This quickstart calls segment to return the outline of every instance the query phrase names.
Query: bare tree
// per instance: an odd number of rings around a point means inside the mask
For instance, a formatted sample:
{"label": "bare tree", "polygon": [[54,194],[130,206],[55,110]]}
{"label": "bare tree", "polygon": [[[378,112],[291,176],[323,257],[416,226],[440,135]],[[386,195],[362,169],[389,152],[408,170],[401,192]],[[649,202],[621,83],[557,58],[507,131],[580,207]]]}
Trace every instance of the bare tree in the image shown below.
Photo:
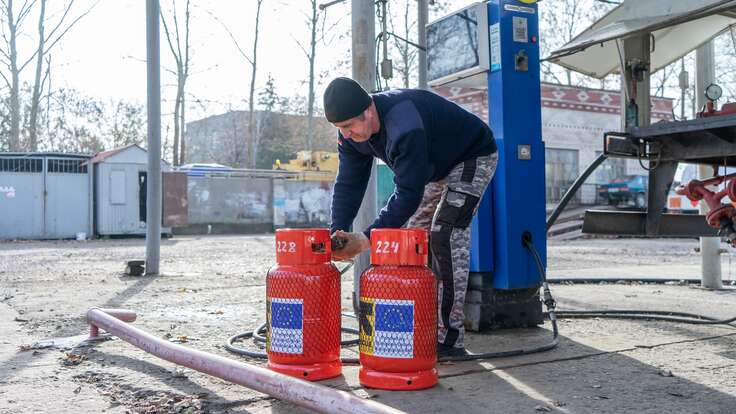
{"label": "bare tree", "polygon": [[47,133],[48,140],[44,141],[44,149],[54,151],[95,152],[125,145],[142,143],[144,139],[146,121],[144,107],[140,105],[121,101],[113,100],[106,102],[87,96],[73,89],[59,89],[52,94],[50,101],[50,110],[38,112],[41,117],[46,116],[51,127]]}
{"label": "bare tree", "polygon": [[[400,87],[409,88],[417,76],[417,66],[418,62],[417,53],[418,38],[417,23],[417,13],[416,0],[402,0],[398,8],[391,7],[396,3],[391,1],[387,2],[388,10],[387,23],[393,43],[392,57],[396,64],[395,69],[399,76]],[[430,15],[436,17],[448,12],[452,2],[448,0],[435,0],[428,3]],[[417,39],[415,42],[410,39]]]}
{"label": "bare tree", "polygon": [[310,52],[306,54],[309,61],[309,90],[308,94],[307,137],[306,149],[311,151],[313,146],[315,130],[314,127],[315,82],[315,67],[316,53],[317,37],[318,13],[318,5],[316,0],[311,0],[311,16],[309,21],[309,25],[311,30]]}
{"label": "bare tree", "polygon": [[[395,47],[400,59],[396,69],[400,75],[402,86],[409,89],[412,78],[416,76],[416,71],[417,49],[406,41],[394,35],[393,39]],[[413,0],[404,0],[400,9],[400,19],[402,32],[400,36],[406,39],[410,39],[412,31],[415,31],[417,22],[416,15],[416,7],[411,7],[417,1]],[[389,19],[388,24],[392,32],[396,31],[392,14],[389,14]]]}
{"label": "bare tree", "polygon": [[[289,137],[291,131],[284,121],[289,117],[286,114],[277,112],[287,103],[285,98],[280,97],[277,93],[274,79],[269,75],[265,87],[259,93],[259,98],[258,102],[260,107],[258,126],[263,144],[263,149],[259,151],[256,167],[261,168],[270,169],[276,159],[285,160],[291,156]],[[297,144],[301,147],[301,141]]]}
{"label": "bare tree", "polygon": [[654,73],[651,76],[651,96],[664,97],[668,88],[676,88],[678,80],[677,76],[679,73],[681,65],[680,61],[678,60]]}
{"label": "bare tree", "polygon": [[10,120],[10,133],[8,147],[10,151],[17,151],[21,150],[20,137],[20,70],[18,64],[17,41],[17,37],[20,25],[30,12],[33,5],[25,3],[16,17],[14,11],[12,0],[5,0],[3,4],[4,19],[7,24],[8,31],[3,30],[3,36],[6,46],[2,52],[5,64],[9,67],[11,79],[9,81],[4,73],[2,75],[10,90],[10,97],[9,102],[10,108],[9,112]]}
{"label": "bare tree", "polygon": [[255,165],[255,149],[258,144],[258,138],[256,135],[256,126],[254,120],[254,109],[255,103],[254,99],[257,70],[257,56],[259,32],[260,16],[261,8],[263,0],[257,0],[255,19],[254,38],[252,52],[252,57],[249,57],[233,34],[229,29],[218,17],[211,13],[210,14],[215,20],[219,22],[230,37],[240,54],[248,63],[251,67],[251,74],[248,105],[249,103],[248,122],[247,152],[245,159],[247,167],[253,168]]}
{"label": "bare tree", "polygon": [[254,107],[255,103],[254,99],[257,68],[257,55],[259,31],[260,12],[263,0],[257,0],[257,9],[255,19],[254,37],[253,46],[252,59],[250,60],[251,68],[251,78],[249,94],[249,106],[248,127],[250,138],[248,141],[248,164],[250,168],[255,168],[256,159],[255,156],[255,151],[258,145],[258,138],[256,132],[256,126],[254,120]]}
{"label": "bare tree", "polygon": [[723,95],[722,102],[733,102],[736,98],[736,28],[732,25],[728,31],[715,40],[716,56],[716,81],[723,89]]}
{"label": "bare tree", "polygon": [[[1,73],[8,87],[10,95],[10,126],[9,149],[16,151],[22,149],[21,138],[21,121],[23,116],[21,112],[20,101],[21,87],[21,74],[31,62],[36,61],[36,69],[29,110],[28,147],[32,151],[38,148],[38,115],[42,88],[48,76],[43,76],[44,58],[74,25],[95,7],[97,3],[72,20],[70,13],[74,4],[74,0],[64,4],[62,11],[54,16],[61,16],[48,18],[46,8],[47,0],[27,0],[23,2],[17,14],[12,0],[2,0],[2,17],[5,23],[2,28],[3,44],[0,51],[1,63],[8,69],[9,74]],[[25,61],[19,57],[18,44],[18,38],[27,34],[23,32],[23,24],[38,6],[38,41],[36,49]],[[46,33],[46,24],[52,26],[51,30]]]}
{"label": "bare tree", "polygon": [[451,0],[429,0],[428,3],[429,15],[429,19],[432,20],[442,16],[448,12],[449,12],[453,3]]}
{"label": "bare tree", "polygon": [[46,10],[46,0],[41,0],[40,5],[40,9],[38,23],[38,43],[36,56],[37,60],[36,67],[30,112],[29,139],[29,151],[37,151],[37,134],[38,126],[37,122],[39,109],[40,93],[43,87],[42,82],[45,82],[46,78],[41,79],[41,74],[43,70],[43,64],[44,56],[43,52],[45,45],[45,27],[44,22]]}
{"label": "bare tree", "polygon": [[306,149],[311,151],[314,147],[316,130],[315,123],[316,101],[315,90],[322,77],[318,76],[315,68],[317,56],[318,44],[328,45],[331,44],[335,37],[333,29],[341,24],[342,18],[336,20],[328,28],[326,24],[326,12],[319,9],[319,2],[316,0],[310,0],[310,5],[309,14],[304,13],[306,19],[306,23],[310,31],[310,41],[308,47],[292,36],[292,37],[304,54],[307,59],[309,68],[307,102],[307,120]]}
{"label": "bare tree", "polygon": [[190,0],[186,0],[185,17],[184,26],[181,33],[178,20],[175,1],[172,0],[172,11],[174,27],[173,34],[170,30],[162,11],[161,18],[169,47],[176,64],[177,91],[176,96],[174,114],[173,163],[176,167],[184,162],[186,148],[185,137],[186,118],[185,117],[186,95],[185,89],[187,80],[189,75],[190,61],[189,50],[190,52]]}
{"label": "bare tree", "polygon": [[[248,167],[248,157],[247,159],[244,149],[248,146],[241,138],[243,131],[243,124],[242,120],[238,120],[237,113],[231,109],[227,113],[231,115],[227,117],[228,123],[227,128],[223,137],[223,140],[229,148],[226,152],[230,158],[225,158],[224,162],[228,165]],[[213,154],[210,156],[214,159],[220,159],[219,154]]]}
{"label": "bare tree", "polygon": [[142,105],[120,101],[111,101],[109,108],[105,108],[105,124],[106,138],[110,141],[105,143],[108,148],[116,148],[133,144],[142,144],[146,135],[146,116],[145,109]]}
{"label": "bare tree", "polygon": [[[598,18],[614,7],[614,4],[605,3],[593,0],[563,0],[565,1],[540,2],[540,8],[541,54],[544,58],[552,52],[570,41]],[[541,66],[542,78],[545,81],[578,86],[588,85],[591,80],[583,75],[578,76],[569,70],[544,61]]]}

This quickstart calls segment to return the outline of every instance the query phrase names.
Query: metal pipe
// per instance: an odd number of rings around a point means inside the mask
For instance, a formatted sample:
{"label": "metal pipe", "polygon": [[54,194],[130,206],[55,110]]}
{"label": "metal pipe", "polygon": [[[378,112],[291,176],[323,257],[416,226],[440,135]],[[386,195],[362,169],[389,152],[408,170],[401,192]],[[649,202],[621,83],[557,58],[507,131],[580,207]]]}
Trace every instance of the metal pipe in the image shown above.
{"label": "metal pipe", "polygon": [[[731,174],[723,175],[719,175],[708,178],[706,178],[699,180],[701,186],[719,185],[723,183],[736,177],[736,172]],[[708,172],[706,169],[706,174],[704,174],[704,177],[708,177]],[[676,189],[680,190],[681,185]]]}
{"label": "metal pipe", "polygon": [[[368,91],[372,91],[376,86],[376,79],[375,24],[374,1],[358,0],[352,0],[351,4],[352,58],[352,78]],[[364,230],[372,223],[378,213],[377,198],[376,175],[377,168],[375,158],[372,162],[370,178],[359,210],[353,224],[353,231],[360,232]],[[353,295],[353,306],[355,314],[359,314],[360,282],[360,276],[370,265],[370,252],[363,252],[354,258]]]}
{"label": "metal pipe", "polygon": [[[712,289],[720,289],[723,287],[720,251],[720,237],[700,237],[701,264],[701,275],[702,287]],[[712,40],[696,49],[696,80],[695,85],[696,89],[695,93],[698,111],[704,106],[706,100],[705,91],[706,87],[715,81],[715,58],[714,43]],[[698,166],[698,178],[703,179],[708,178],[710,174],[709,166],[703,165]],[[710,210],[709,206],[705,203],[700,203],[699,208],[701,214],[707,214]]]}
{"label": "metal pipe", "polygon": [[159,0],[147,0],[146,5],[147,69],[147,134],[148,140],[147,151],[146,204],[146,257],[145,270],[147,275],[159,275],[160,254],[162,202],[161,169],[161,106],[160,83],[160,69]]}
{"label": "metal pipe", "polygon": [[[101,311],[121,321],[130,323],[135,321],[137,317],[136,313],[134,311],[126,309],[98,309]],[[90,324],[90,339],[96,339],[99,335],[99,329],[97,325]]]}
{"label": "metal pipe", "polygon": [[236,361],[216,355],[192,349],[163,340],[121,321],[102,309],[92,308],[87,313],[88,323],[102,329],[143,350],[165,360],[226,380],[315,411],[324,413],[391,414],[400,414],[404,412],[370,400],[363,399],[346,392],[311,383],[271,371],[265,368]]}
{"label": "metal pipe", "polygon": [[554,210],[547,219],[546,226],[547,232],[554,225],[559,216],[577,191],[597,167],[607,159],[607,155],[602,153],[588,166],[567,191],[562,198]]}
{"label": "metal pipe", "polygon": [[333,0],[335,1],[330,1],[326,3],[320,4],[318,5],[319,10],[323,10],[334,5],[345,2],[347,0]]}
{"label": "metal pipe", "polygon": [[387,0],[381,0],[381,20],[382,32],[383,54],[383,59],[384,61],[388,60],[388,40],[387,21],[388,17],[387,16]]}
{"label": "metal pipe", "polygon": [[95,209],[94,196],[95,192],[94,169],[94,165],[87,159],[88,186],[89,185],[88,209],[89,213],[87,227],[88,228],[87,235],[87,239],[93,239],[95,230],[94,225]]}
{"label": "metal pipe", "polygon": [[428,89],[427,80],[427,55],[426,46],[427,48],[426,35],[426,26],[428,18],[428,0],[418,0],[417,5],[418,10],[417,27],[417,43],[422,47],[426,49],[419,49],[417,50],[418,62],[418,87],[422,89]]}

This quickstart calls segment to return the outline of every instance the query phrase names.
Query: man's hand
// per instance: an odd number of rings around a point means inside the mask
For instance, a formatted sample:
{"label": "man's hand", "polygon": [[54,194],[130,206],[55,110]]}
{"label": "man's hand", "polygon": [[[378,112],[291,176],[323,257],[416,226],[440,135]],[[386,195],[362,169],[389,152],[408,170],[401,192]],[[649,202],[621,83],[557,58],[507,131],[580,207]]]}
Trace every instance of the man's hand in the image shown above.
{"label": "man's hand", "polygon": [[343,248],[332,252],[332,259],[336,261],[351,259],[362,252],[371,249],[370,240],[362,233],[350,233],[339,230],[332,235],[334,237],[345,239],[345,244]]}

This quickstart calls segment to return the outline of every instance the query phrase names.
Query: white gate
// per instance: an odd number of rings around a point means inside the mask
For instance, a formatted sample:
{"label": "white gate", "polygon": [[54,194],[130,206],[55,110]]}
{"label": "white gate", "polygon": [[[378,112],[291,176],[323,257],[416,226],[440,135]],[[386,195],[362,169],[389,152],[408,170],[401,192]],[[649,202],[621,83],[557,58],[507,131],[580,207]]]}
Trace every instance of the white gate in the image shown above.
{"label": "white gate", "polygon": [[0,156],[0,239],[20,239],[73,238],[79,232],[90,233],[90,200],[91,194],[89,170],[85,163],[89,158],[81,157],[12,154]]}

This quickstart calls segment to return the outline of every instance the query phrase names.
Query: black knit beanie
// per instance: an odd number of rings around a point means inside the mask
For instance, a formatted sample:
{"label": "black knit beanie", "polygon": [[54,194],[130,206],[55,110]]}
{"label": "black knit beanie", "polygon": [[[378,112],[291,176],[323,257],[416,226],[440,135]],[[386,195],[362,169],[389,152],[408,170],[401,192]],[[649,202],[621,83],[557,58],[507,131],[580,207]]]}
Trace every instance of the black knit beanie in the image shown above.
{"label": "black knit beanie", "polygon": [[349,78],[343,77],[338,77],[331,81],[324,93],[323,99],[325,115],[326,119],[331,123],[341,122],[355,117],[359,115],[369,107],[372,101],[370,95],[355,81]]}

